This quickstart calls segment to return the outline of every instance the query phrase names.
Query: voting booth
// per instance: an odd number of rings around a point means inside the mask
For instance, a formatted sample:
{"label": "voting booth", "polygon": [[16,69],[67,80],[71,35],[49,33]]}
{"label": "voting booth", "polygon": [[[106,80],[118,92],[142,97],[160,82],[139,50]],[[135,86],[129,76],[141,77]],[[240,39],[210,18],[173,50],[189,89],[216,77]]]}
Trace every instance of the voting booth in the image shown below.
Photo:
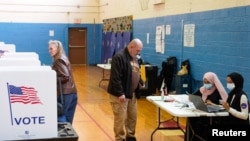
{"label": "voting booth", "polygon": [[2,42],[0,45],[0,52],[3,52],[1,53],[6,52],[16,52],[16,48],[15,44],[6,44]]}
{"label": "voting booth", "polygon": [[[70,141],[78,141],[78,136],[70,124],[59,124],[57,117],[57,83],[56,72],[49,66],[41,66],[38,54],[31,52],[15,52],[15,45],[7,45],[3,43],[0,43],[0,89],[0,98],[3,100],[0,103],[1,110],[0,131],[0,140],[9,141],[27,140],[38,141],[55,141],[59,140]],[[66,128],[71,130],[63,132]]]}
{"label": "voting booth", "polygon": [[0,98],[3,100],[0,103],[1,110],[0,131],[0,140],[10,141],[17,140],[44,139],[53,138],[58,137],[57,114],[57,101],[56,76],[56,72],[48,66],[41,66],[41,63],[37,54],[33,53],[15,53],[15,45],[9,44],[0,44],[0,51],[1,55],[0,60]]}
{"label": "voting booth", "polygon": [[33,52],[4,52],[2,56],[0,57],[3,58],[26,58],[33,59],[31,58],[35,59],[39,59],[39,55],[37,53]]}
{"label": "voting booth", "polygon": [[41,64],[40,60],[33,58],[0,58],[0,66],[41,66]]}
{"label": "voting booth", "polygon": [[[39,57],[37,53],[33,52],[3,52],[0,57],[0,66],[41,66],[41,60],[40,62]],[[1,44],[0,46],[1,47]],[[0,50],[1,52],[1,49]]]}
{"label": "voting booth", "polygon": [[5,69],[0,69],[0,88],[0,96],[2,100],[0,107],[3,107],[1,116],[2,120],[0,120],[0,134],[1,140],[16,140],[31,139],[48,138],[57,137],[57,118],[56,91],[56,72],[47,68],[45,69],[40,69],[44,66],[40,66],[41,68],[37,67],[31,68],[33,67],[21,67],[18,69],[12,69],[12,67],[5,67]]}

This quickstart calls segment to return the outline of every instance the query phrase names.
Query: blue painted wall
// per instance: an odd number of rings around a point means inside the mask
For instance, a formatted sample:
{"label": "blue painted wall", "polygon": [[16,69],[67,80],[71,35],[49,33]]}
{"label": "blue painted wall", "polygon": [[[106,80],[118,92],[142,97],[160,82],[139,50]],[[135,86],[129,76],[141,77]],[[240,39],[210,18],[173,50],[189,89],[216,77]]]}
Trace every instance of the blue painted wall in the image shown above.
{"label": "blue painted wall", "polygon": [[[95,64],[100,62],[101,58],[100,54],[101,54],[101,24],[76,24],[78,25],[72,24],[56,24],[46,23],[42,24],[32,23],[0,23],[0,41],[2,41],[6,44],[16,44],[16,52],[35,52],[39,54],[40,60],[42,64],[50,65],[52,64],[52,60],[48,52],[48,41],[53,39],[60,40],[63,44],[66,54],[68,54],[68,28],[72,28],[76,27],[87,28],[87,42],[88,50],[87,48],[88,54],[88,64]],[[54,36],[52,37],[49,36],[49,30],[54,30]],[[94,46],[97,48],[94,50]]]}
{"label": "blue painted wall", "polygon": [[[212,71],[216,73],[226,88],[226,75],[234,71],[240,72],[245,77],[244,89],[250,98],[250,6],[244,6],[246,7],[241,7],[217,10],[204,12],[158,17],[140,20],[135,20],[133,24],[133,36],[142,39],[144,44],[144,48],[141,55],[144,60],[150,63],[158,66],[161,71],[161,64],[168,56],[176,56],[178,60],[178,71],[180,68],[180,62],[186,59],[189,59],[191,63],[191,74],[194,80],[202,80],[203,74],[208,71]],[[171,25],[171,35],[165,35],[165,54],[159,54],[155,53],[155,31],[157,25]],[[183,47],[182,42],[182,24],[195,24],[195,48]],[[146,33],[150,33],[150,40],[149,44],[146,44]]]}
{"label": "blue painted wall", "polygon": [[[250,6],[244,6],[246,7],[241,7],[202,12],[186,14],[150,18],[133,21],[133,37],[141,38],[144,44],[144,48],[141,55],[144,60],[159,67],[159,73],[161,69],[161,64],[168,56],[176,56],[178,60],[178,67],[180,67],[180,62],[186,59],[189,59],[191,63],[191,73],[194,80],[202,80],[202,77],[205,72],[210,71],[217,73],[224,86],[226,86],[226,75],[233,71],[241,72],[245,79],[244,89],[250,98],[250,25]],[[42,64],[50,65],[52,63],[51,58],[48,53],[48,41],[52,39],[62,40],[66,53],[68,53],[68,28],[73,27],[80,27],[87,28],[88,35],[87,39],[88,43],[88,65],[96,64],[101,62],[101,42],[102,24],[81,24],[77,25],[73,24],[33,23],[0,23],[0,40],[8,44],[15,44],[17,52],[38,52]],[[155,27],[162,24],[166,25],[167,24],[171,25],[171,35],[165,35],[165,53],[161,54],[155,53]],[[183,47],[182,42],[182,24],[195,24],[195,48]],[[146,34],[150,32],[150,43],[146,45]],[[49,34],[49,30],[54,30],[55,36],[50,38]],[[96,48],[94,51],[94,45]]]}

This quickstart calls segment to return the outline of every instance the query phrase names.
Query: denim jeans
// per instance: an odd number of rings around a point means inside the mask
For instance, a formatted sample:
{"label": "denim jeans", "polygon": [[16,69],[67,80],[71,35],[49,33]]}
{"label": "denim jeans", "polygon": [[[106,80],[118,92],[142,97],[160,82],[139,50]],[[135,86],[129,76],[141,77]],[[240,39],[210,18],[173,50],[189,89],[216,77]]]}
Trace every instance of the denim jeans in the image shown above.
{"label": "denim jeans", "polygon": [[77,104],[77,102],[78,98],[76,93],[72,94],[63,94],[64,108],[64,113],[66,117],[67,122],[71,123],[72,125],[73,121],[75,112]]}

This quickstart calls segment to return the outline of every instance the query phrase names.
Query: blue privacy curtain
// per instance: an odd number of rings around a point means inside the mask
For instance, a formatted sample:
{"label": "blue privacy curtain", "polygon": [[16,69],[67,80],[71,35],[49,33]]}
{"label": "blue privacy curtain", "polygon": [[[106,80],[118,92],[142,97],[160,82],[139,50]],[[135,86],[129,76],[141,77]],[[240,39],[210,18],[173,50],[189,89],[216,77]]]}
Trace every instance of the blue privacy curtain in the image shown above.
{"label": "blue privacy curtain", "polygon": [[115,48],[115,53],[120,51],[124,46],[123,45],[123,35],[122,37],[123,33],[121,32],[117,32],[116,35]]}
{"label": "blue privacy curtain", "polygon": [[124,47],[126,47],[131,40],[131,32],[123,32],[122,41],[123,48]]}
{"label": "blue privacy curtain", "polygon": [[102,54],[101,58],[102,62],[101,60],[102,63],[106,63],[107,59],[108,57],[109,59],[109,57],[106,52],[108,52],[108,48],[111,40],[111,32],[103,32],[102,35]]}
{"label": "blue privacy curtain", "polygon": [[133,17],[131,16],[124,16],[126,17],[122,17],[107,19],[103,20],[103,24],[102,43],[102,50],[101,63],[107,63],[108,59],[113,57],[113,55],[121,50],[122,48],[126,47],[131,40],[132,38],[132,23]]}

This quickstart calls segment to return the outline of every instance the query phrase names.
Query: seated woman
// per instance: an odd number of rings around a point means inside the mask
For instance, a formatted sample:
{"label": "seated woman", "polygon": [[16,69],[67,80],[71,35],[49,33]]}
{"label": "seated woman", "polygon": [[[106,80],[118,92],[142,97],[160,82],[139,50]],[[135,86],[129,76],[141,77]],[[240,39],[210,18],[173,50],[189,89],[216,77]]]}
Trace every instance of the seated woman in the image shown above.
{"label": "seated woman", "polygon": [[[203,79],[203,84],[204,84],[199,90],[194,93],[194,95],[198,95],[202,97],[203,101],[207,104],[217,104],[221,103],[219,101],[221,100],[226,101],[228,96],[226,91],[215,73],[211,72],[208,72],[204,74]],[[186,132],[185,135],[185,140],[192,140],[190,141],[199,140],[206,140],[207,136],[207,128],[209,124],[209,117],[189,117],[188,119],[187,117],[187,122],[186,131],[189,130],[189,132]],[[216,124],[216,122],[219,122],[220,118],[216,118],[212,121],[215,122],[212,124]]]}
{"label": "seated woman", "polygon": [[223,119],[223,123],[230,126],[236,126],[234,125],[240,126],[245,125],[249,125],[249,104],[248,99],[246,94],[243,90],[243,86],[244,80],[241,74],[234,72],[227,75],[227,87],[230,91],[227,101],[222,102],[223,107],[229,112],[229,116],[225,117],[225,119]]}

